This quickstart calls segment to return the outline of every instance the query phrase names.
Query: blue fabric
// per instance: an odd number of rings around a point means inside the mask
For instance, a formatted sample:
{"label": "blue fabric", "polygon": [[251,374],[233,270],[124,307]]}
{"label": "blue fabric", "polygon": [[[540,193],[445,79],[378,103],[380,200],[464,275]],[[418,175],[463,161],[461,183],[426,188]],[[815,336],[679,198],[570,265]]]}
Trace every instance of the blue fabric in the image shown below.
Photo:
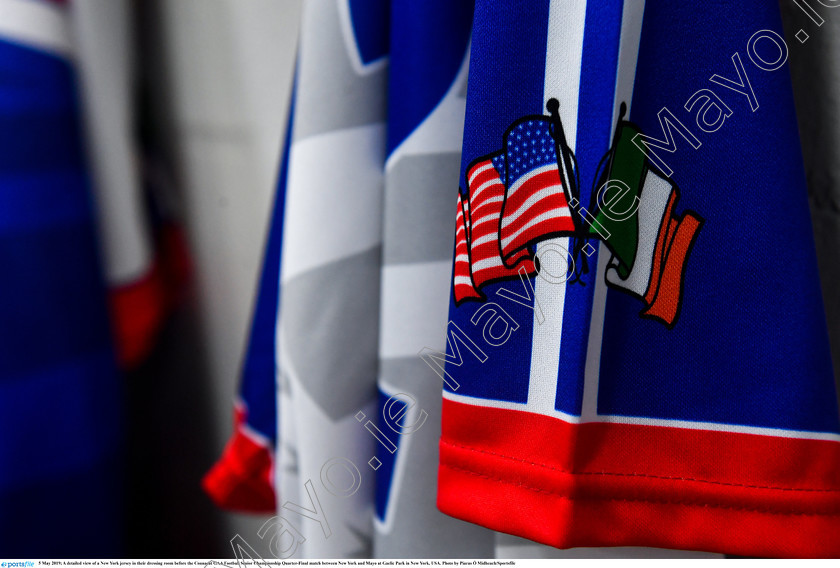
{"label": "blue fabric", "polygon": [[[666,0],[648,0],[645,12],[631,116],[644,132],[662,138],[657,113],[667,106],[704,144],[696,151],[676,133],[677,152],[661,154],[681,189],[680,207],[700,212],[707,220],[691,253],[685,276],[686,295],[678,325],[670,331],[655,322],[638,320],[639,302],[611,290],[608,296],[601,366],[599,413],[662,417],[816,431],[838,432],[838,414],[808,206],[806,186],[788,67],[768,73],[751,64],[746,43],[761,28],[781,32],[778,5],[770,1],[735,6],[672,3]],[[681,106],[700,88],[712,88],[734,112],[717,133],[704,134]],[[738,51],[761,107],[753,114],[746,97],[707,81],[713,73],[735,77],[731,56]]]}
{"label": "blue fabric", "polygon": [[[397,423],[393,421],[385,422],[385,405],[391,397],[399,393],[385,393],[380,386],[378,393],[377,415],[380,431],[396,450],[393,454],[382,444],[377,444],[376,456],[381,465],[376,469],[375,478],[376,487],[375,498],[375,514],[381,522],[385,522],[392,488],[398,455],[400,451],[403,436],[394,430],[402,430]],[[409,406],[397,397],[390,409],[393,416],[403,416]]]}
{"label": "blue fabric", "polygon": [[88,179],[84,163],[73,72],[64,60],[0,39],[0,266],[3,272],[0,282],[0,549],[6,557],[89,556],[118,556],[121,544],[121,387],[113,352]]}
{"label": "blue fabric", "polygon": [[[672,178],[678,189],[675,219],[690,209],[705,220],[686,261],[682,308],[675,326],[639,317],[646,304],[624,290],[608,287],[596,408],[600,415],[658,418],[837,433],[840,428],[788,67],[769,72],[752,63],[747,50],[748,39],[761,28],[782,33],[778,5],[769,0],[736,7],[650,0],[646,3],[630,118],[647,136],[663,137],[657,114],[666,106],[703,142],[697,151],[675,131],[677,153],[659,152],[674,172]],[[531,2],[513,6],[503,1],[485,1],[476,6],[461,181],[470,162],[497,150],[508,126],[526,115],[545,114],[544,90],[547,2]],[[588,2],[583,41],[576,150],[581,202],[588,206],[599,162],[610,147],[623,2]],[[460,385],[457,395],[519,403],[527,402],[532,360],[533,310],[497,297],[498,288],[521,291],[518,281],[483,288],[488,300],[500,302],[520,327],[501,349],[489,348],[470,319],[480,303],[450,304],[450,319],[488,353],[483,364],[462,348],[463,364],[446,368]],[[580,414],[596,272],[592,269],[579,284],[567,283],[555,409],[575,415]],[[695,117],[682,106],[700,88],[713,89],[734,111],[718,133],[705,133],[696,126]],[[753,113],[745,96],[709,82],[712,73],[735,77],[731,56],[738,50],[761,106]]]}
{"label": "blue fabric", "polygon": [[[534,26],[533,22],[547,22],[549,0],[533,0],[512,8],[500,2],[480,2],[476,4],[473,26],[470,65],[470,78],[477,77],[481,80],[471,82],[468,89],[462,162],[460,181],[466,187],[465,174],[469,163],[476,158],[499,150],[503,133],[514,120],[529,114],[543,114],[544,66],[547,25]],[[536,60],[543,60],[543,65],[533,65]]]}
{"label": "blue fabric", "polygon": [[390,4],[389,0],[348,0],[349,9],[354,38],[362,63],[367,65],[388,56],[388,36],[387,34]]}
{"label": "blue fabric", "polygon": [[473,12],[473,0],[427,0],[423,2],[402,1],[393,3],[391,10],[391,62],[389,84],[388,150],[389,154],[415,130],[431,113],[452,85],[463,62],[470,35]]}
{"label": "blue fabric", "polygon": [[275,443],[277,434],[276,373],[277,366],[276,351],[276,334],[280,292],[280,275],[285,198],[294,111],[294,97],[290,106],[290,111],[268,238],[266,245],[258,294],[253,316],[249,343],[247,348],[240,386],[240,396],[248,409],[247,424],[256,431]]}
{"label": "blue fabric", "polygon": [[[470,82],[467,95],[466,117],[460,181],[467,188],[466,171],[470,163],[477,158],[497,151],[502,147],[504,133],[515,120],[527,115],[542,114],[543,105],[545,46],[547,38],[547,25],[534,26],[533,22],[547,22],[549,0],[539,0],[512,7],[500,2],[480,2],[476,4],[470,62]],[[460,395],[522,403],[527,402],[532,342],[531,325],[533,310],[528,307],[507,302],[503,308],[521,326],[505,344],[503,350],[487,351],[489,361],[481,363],[462,347],[463,365],[457,368],[447,365],[447,370],[455,376],[460,386],[456,392]],[[471,301],[456,309],[453,297],[450,302],[450,319],[471,337],[480,339],[470,319],[480,306]],[[481,291],[490,299],[498,298],[496,291],[501,288],[513,288],[510,282],[486,285]]]}

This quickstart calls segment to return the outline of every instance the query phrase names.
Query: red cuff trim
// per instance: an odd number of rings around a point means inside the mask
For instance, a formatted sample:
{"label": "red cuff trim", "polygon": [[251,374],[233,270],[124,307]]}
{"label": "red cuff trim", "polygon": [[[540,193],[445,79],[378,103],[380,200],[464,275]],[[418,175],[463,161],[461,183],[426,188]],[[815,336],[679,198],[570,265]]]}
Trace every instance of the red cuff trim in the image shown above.
{"label": "red cuff trim", "polygon": [[164,285],[158,263],[155,262],[147,274],[135,282],[112,289],[109,294],[109,301],[118,359],[123,368],[133,368],[143,361],[153,348],[164,319],[167,307]]}
{"label": "red cuff trim", "polygon": [[474,406],[444,400],[440,460],[438,506],[444,513],[503,532],[514,534],[556,547],[641,546],[707,551],[747,556],[840,557],[840,446],[837,442],[773,437],[748,434],[607,423],[571,424],[546,416],[510,410]]}
{"label": "red cuff trim", "polygon": [[256,513],[270,513],[276,511],[276,498],[272,481],[273,459],[271,451],[251,438],[239,426],[226,447],[222,456],[202,480],[202,485],[205,491],[219,507],[234,511]]}
{"label": "red cuff trim", "polygon": [[167,317],[182,300],[192,271],[185,237],[181,228],[177,225],[169,223],[162,226],[159,232],[156,258],[147,273],[136,281],[112,288],[109,293],[109,302],[118,360],[122,368],[131,370],[142,363],[154,348],[163,325]]}

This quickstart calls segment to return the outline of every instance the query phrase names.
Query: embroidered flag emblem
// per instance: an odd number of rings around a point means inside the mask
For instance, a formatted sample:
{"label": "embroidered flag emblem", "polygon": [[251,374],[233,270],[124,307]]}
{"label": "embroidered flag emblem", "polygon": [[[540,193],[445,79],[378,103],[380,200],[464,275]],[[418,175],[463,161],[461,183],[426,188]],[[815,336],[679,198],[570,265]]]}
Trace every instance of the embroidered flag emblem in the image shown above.
{"label": "embroidered flag emblem", "polygon": [[526,276],[534,276],[539,271],[534,254],[539,241],[565,236],[576,239],[569,263],[586,273],[586,239],[600,239],[612,253],[604,277],[610,287],[635,296],[646,304],[640,316],[658,320],[670,328],[676,324],[683,294],[683,277],[688,256],[704,220],[692,210],[679,215],[674,211],[680,194],[676,184],[655,166],[632,140],[641,130],[623,118],[627,107],[622,106],[613,144],[602,160],[590,213],[581,206],[577,190],[579,183],[574,154],[566,143],[556,101],[552,99],[548,105],[550,116],[528,116],[514,122],[503,135],[503,150],[474,160],[466,171],[467,193],[459,192],[456,216],[456,250],[453,284],[456,303],[486,299],[480,289],[492,282],[518,278],[523,268]]}

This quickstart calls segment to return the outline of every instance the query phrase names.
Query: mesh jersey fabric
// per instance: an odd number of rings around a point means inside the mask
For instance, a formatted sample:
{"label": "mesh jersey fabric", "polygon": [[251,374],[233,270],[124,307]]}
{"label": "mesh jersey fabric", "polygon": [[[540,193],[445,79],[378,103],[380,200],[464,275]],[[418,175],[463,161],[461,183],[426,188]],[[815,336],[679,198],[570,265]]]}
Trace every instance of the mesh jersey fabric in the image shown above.
{"label": "mesh jersey fabric", "polygon": [[[504,162],[495,162],[500,197],[515,207],[496,213],[501,256],[508,224],[542,221],[539,200],[548,188],[564,192],[576,219],[576,231],[545,230],[522,249],[539,260],[540,274],[502,272],[498,282],[475,286],[482,297],[461,299],[454,284],[448,331],[438,504],[448,514],[558,547],[641,545],[762,556],[837,556],[838,482],[838,415],[787,58],[777,3],[689,5],[651,0],[640,2],[533,2],[524,7],[490,0],[476,4],[461,178],[466,200],[474,198],[471,164],[501,149]],[[531,160],[540,135],[554,140],[559,181],[551,181]]]}

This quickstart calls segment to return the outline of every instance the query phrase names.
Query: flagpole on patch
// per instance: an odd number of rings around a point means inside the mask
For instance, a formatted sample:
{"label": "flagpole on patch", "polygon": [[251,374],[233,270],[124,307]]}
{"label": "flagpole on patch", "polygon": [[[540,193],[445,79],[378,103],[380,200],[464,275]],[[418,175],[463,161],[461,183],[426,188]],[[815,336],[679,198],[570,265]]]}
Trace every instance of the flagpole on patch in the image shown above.
{"label": "flagpole on patch", "polygon": [[[559,112],[559,102],[556,98],[552,98],[547,101],[546,106],[551,118],[551,125],[550,132],[557,145],[557,151],[560,163],[561,181],[567,195],[567,200],[574,209],[579,202],[578,198],[579,192],[576,176],[576,169],[572,163],[574,159],[572,150],[568,145]],[[580,229],[579,222],[575,219],[576,228]]]}
{"label": "flagpole on patch", "polygon": [[578,171],[574,154],[567,141],[559,113],[559,101],[555,98],[551,98],[547,101],[546,106],[551,118],[550,132],[555,141],[562,184],[570,207],[570,211],[575,212],[571,215],[575,228],[576,236],[571,238],[572,245],[570,254],[575,264],[575,272],[570,284],[578,283],[585,285],[579,276],[589,273],[588,260],[582,249],[586,241],[585,229],[578,209],[580,205]]}

